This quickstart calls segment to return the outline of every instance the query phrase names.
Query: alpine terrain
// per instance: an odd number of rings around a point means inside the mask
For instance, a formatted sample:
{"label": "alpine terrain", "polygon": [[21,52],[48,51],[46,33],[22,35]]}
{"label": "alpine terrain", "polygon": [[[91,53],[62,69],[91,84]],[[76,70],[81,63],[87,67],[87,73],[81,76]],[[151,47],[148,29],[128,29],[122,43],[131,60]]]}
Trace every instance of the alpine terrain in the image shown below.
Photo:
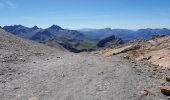
{"label": "alpine terrain", "polygon": [[[141,61],[137,61],[132,59],[127,59],[126,55],[122,54],[113,56],[108,56],[98,55],[91,53],[84,53],[76,54],[69,52],[64,48],[60,45],[54,48],[35,42],[17,37],[1,29],[0,30],[0,96],[1,100],[160,100],[167,100],[168,96],[167,95],[168,88],[164,88],[169,84],[169,75],[170,75],[168,67],[162,67],[145,62]],[[162,91],[163,89],[167,91]]]}

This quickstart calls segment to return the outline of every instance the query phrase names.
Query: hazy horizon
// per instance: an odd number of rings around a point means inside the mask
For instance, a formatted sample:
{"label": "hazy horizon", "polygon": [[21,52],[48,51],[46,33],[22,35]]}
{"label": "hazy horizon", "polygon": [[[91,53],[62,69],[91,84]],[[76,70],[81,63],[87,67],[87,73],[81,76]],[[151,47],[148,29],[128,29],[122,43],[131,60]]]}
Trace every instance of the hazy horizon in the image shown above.
{"label": "hazy horizon", "polygon": [[109,28],[114,29],[122,29],[133,30],[146,29],[164,29],[162,28],[170,29],[170,28],[165,27],[155,28],[145,27],[147,28],[116,28],[108,27],[94,28],[87,28],[89,27],[85,28],[87,27],[83,28],[71,28],[63,27],[59,25],[55,24],[52,24],[46,27],[41,27],[37,25],[29,26],[28,26],[21,24],[12,24],[10,25],[3,25],[0,27],[8,26],[21,25],[25,27],[32,28],[35,26],[37,26],[39,28],[45,29],[51,27],[52,25],[56,25],[59,26],[64,29],[75,30],[92,30],[105,29]]}
{"label": "hazy horizon", "polygon": [[70,1],[64,0],[28,0],[27,1],[21,0],[0,0],[0,9],[1,13],[0,26],[19,24],[29,27],[36,25],[39,27],[46,28],[52,25],[53,24],[55,24],[67,29],[75,29],[90,28],[94,29],[107,28],[107,27],[115,29],[119,28],[120,29],[130,29],[153,28],[170,28],[170,13],[166,13],[170,11],[170,6],[169,8],[170,1],[168,0],[157,1],[153,0],[106,0],[108,1],[102,0],[92,0],[94,1],[89,0],[83,1],[85,0],[74,0]]}

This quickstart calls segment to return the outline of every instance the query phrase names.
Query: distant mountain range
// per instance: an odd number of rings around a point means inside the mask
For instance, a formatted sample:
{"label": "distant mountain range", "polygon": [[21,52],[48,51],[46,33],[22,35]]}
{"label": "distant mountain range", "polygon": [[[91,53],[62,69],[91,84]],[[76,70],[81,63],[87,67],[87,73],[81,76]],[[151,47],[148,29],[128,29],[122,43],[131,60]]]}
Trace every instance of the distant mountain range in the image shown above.
{"label": "distant mountain range", "polygon": [[18,36],[21,37],[32,40],[46,44],[50,46],[56,47],[55,46],[55,44],[59,44],[66,48],[67,49],[73,52],[78,52],[87,50],[91,50],[96,44],[96,43],[90,40],[82,33],[78,31],[74,30],[70,30],[61,28],[61,27],[56,25],[52,25],[51,27],[44,29],[40,28],[36,26],[35,26],[31,28],[26,27],[21,25],[15,25],[13,26],[4,26],[3,29],[6,30],[6,31]]}
{"label": "distant mountain range", "polygon": [[2,27],[4,30],[20,37],[21,37],[39,42],[55,47],[55,44],[59,44],[71,51],[76,52],[86,51],[93,50],[97,48],[106,47],[110,45],[113,45],[125,43],[128,41],[135,39],[145,38],[149,38],[154,35],[160,34],[161,35],[170,35],[170,30],[165,28],[159,29],[149,29],[151,28],[145,29],[141,29],[134,31],[135,30],[119,29],[113,29],[109,28],[99,29],[90,29],[72,30],[64,29],[57,25],[53,25],[48,28],[44,29],[40,28],[36,26],[29,28],[22,25],[14,25],[12,26],[6,26]]}
{"label": "distant mountain range", "polygon": [[35,26],[31,28],[26,27],[21,25],[16,25],[12,26],[5,26],[2,28],[6,31],[18,36],[29,39],[33,37],[33,36],[39,32],[42,32],[44,30],[40,28],[39,28],[36,26]]}
{"label": "distant mountain range", "polygon": [[124,41],[126,42],[127,41],[135,39],[145,38],[149,38],[153,36],[154,35],[170,35],[170,30],[166,28],[158,29],[149,29],[151,28],[143,29],[135,30],[121,29],[117,29],[105,28],[103,29],[84,29],[78,30],[83,33],[85,34],[83,35],[85,35],[91,39],[98,40],[100,40],[108,37],[114,35],[120,38]]}
{"label": "distant mountain range", "polygon": [[15,35],[19,35],[18,36],[33,40],[40,41],[42,41],[50,39],[54,37],[62,38],[63,37],[71,39],[84,39],[87,37],[83,36],[85,35],[75,30],[68,30],[64,29],[59,26],[55,25],[53,25],[50,27],[45,29],[39,28],[36,26],[35,26],[31,28],[26,27],[21,25],[15,25],[13,26],[4,26],[3,29]]}

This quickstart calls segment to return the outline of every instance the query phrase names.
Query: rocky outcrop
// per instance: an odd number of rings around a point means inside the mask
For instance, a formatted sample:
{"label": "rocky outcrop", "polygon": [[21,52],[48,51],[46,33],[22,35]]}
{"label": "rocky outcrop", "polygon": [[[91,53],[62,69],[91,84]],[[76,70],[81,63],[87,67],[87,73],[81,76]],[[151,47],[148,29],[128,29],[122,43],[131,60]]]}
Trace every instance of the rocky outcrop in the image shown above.
{"label": "rocky outcrop", "polygon": [[107,48],[98,52],[100,54],[106,56],[111,56],[116,55],[122,53],[126,53],[126,52],[135,50],[140,49],[140,46],[138,45],[127,45],[129,46],[125,46],[118,48],[113,49],[111,48]]}
{"label": "rocky outcrop", "polygon": [[142,60],[150,62],[155,65],[157,65],[165,67],[170,68],[170,36],[158,35],[157,36],[153,36],[153,37],[149,39],[145,39],[130,41],[130,42],[119,46],[107,48],[100,50],[94,53],[97,54],[106,56],[110,56],[122,53],[125,53],[133,59],[138,60]]}
{"label": "rocky outcrop", "polygon": [[123,40],[119,38],[118,38],[114,35],[111,36],[106,38],[98,42],[97,45],[99,47],[108,47],[114,45],[123,44]]}

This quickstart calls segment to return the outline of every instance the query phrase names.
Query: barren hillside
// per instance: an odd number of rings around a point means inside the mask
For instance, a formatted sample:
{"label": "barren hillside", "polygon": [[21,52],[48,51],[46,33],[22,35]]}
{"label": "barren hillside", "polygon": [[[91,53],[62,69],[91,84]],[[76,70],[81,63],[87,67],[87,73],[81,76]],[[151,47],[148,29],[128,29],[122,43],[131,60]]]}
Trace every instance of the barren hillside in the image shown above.
{"label": "barren hillside", "polygon": [[132,59],[141,60],[147,61],[152,63],[152,64],[161,66],[170,68],[170,36],[162,36],[156,35],[158,36],[154,36],[150,39],[145,39],[132,41],[126,44],[119,46],[103,49],[99,51],[93,53],[106,56],[110,56],[119,54],[123,53],[132,58]]}

